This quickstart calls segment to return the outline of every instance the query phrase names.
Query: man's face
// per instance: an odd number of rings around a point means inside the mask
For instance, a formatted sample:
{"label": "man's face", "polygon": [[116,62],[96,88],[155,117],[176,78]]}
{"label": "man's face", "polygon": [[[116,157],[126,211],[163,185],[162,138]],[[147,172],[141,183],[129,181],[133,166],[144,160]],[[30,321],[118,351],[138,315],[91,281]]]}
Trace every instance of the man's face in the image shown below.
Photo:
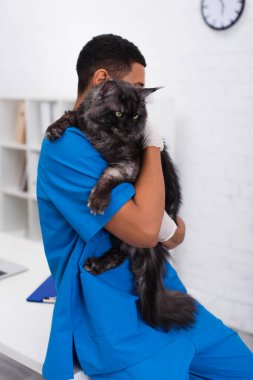
{"label": "man's face", "polygon": [[145,70],[144,66],[138,63],[133,63],[132,66],[131,70],[127,75],[122,78],[122,80],[126,81],[134,85],[144,87],[145,85]]}
{"label": "man's face", "polygon": [[[144,66],[136,62],[132,64],[131,71],[125,76],[120,79],[128,82],[136,86],[139,86],[144,87],[145,85],[145,70]],[[108,73],[103,69],[101,69],[96,71],[86,91],[85,91],[80,95],[78,95],[78,97],[74,106],[73,110],[75,111],[84,99],[86,95],[87,91],[88,91],[93,87],[98,84],[102,82],[106,79],[108,79]]]}

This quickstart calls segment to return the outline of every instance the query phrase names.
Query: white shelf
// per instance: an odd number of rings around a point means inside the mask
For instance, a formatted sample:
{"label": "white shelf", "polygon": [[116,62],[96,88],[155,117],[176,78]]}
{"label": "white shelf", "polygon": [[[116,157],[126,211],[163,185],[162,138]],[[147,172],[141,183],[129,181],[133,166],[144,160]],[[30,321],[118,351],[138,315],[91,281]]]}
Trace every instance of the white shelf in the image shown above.
{"label": "white shelf", "polygon": [[13,142],[9,142],[7,141],[5,142],[0,142],[0,146],[4,148],[14,149],[23,150],[27,150],[28,148],[29,147],[25,144],[22,144]]}
{"label": "white shelf", "polygon": [[0,130],[0,231],[6,232],[33,240],[38,241],[42,240],[39,220],[36,193],[37,168],[41,145],[42,140],[46,129],[49,125],[63,115],[65,110],[73,110],[74,100],[40,99],[0,99],[0,110],[2,122],[2,127]]}
{"label": "white shelf", "polygon": [[13,196],[20,198],[27,199],[31,198],[31,195],[26,191],[22,191],[17,188],[18,187],[12,186],[6,187],[8,186],[2,188],[3,195],[4,194],[5,194]]}

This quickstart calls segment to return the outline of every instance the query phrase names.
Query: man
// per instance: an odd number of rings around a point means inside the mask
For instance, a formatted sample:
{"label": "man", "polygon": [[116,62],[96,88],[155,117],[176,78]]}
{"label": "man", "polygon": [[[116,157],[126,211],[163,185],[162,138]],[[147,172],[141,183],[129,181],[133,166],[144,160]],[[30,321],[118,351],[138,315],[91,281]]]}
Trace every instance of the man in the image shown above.
{"label": "man", "polygon": [[[57,295],[46,358],[43,367],[43,376],[49,380],[73,378],[73,355],[75,351],[80,364],[84,371],[92,380],[106,377],[111,380],[188,379],[204,378],[221,379],[234,378],[253,379],[253,355],[235,332],[198,303],[198,316],[195,325],[189,330],[173,329],[168,332],[152,328],[143,321],[137,307],[138,297],[134,294],[132,273],[127,260],[118,267],[95,276],[86,271],[83,267],[86,258],[92,255],[99,256],[111,248],[110,233],[134,246],[141,247],[154,247],[158,242],[162,227],[167,228],[164,217],[164,183],[160,157],[161,139],[152,130],[147,140],[147,145],[143,151],[142,167],[134,185],[125,181],[113,189],[110,204],[103,214],[92,215],[87,205],[88,196],[107,165],[100,153],[92,147],[82,131],[71,125],[62,136],[54,142],[43,139],[38,167],[37,186],[37,195],[41,228],[46,257],[56,285]],[[118,36],[110,34],[95,37],[85,45],[79,55],[77,63],[78,83],[78,95],[74,108],[76,109],[91,87],[109,78],[125,80],[137,86],[145,86],[145,59],[134,44]],[[169,288],[187,292],[173,267],[167,262],[164,284]],[[170,249],[184,240],[185,226],[183,220],[179,217],[177,229],[162,243]]]}

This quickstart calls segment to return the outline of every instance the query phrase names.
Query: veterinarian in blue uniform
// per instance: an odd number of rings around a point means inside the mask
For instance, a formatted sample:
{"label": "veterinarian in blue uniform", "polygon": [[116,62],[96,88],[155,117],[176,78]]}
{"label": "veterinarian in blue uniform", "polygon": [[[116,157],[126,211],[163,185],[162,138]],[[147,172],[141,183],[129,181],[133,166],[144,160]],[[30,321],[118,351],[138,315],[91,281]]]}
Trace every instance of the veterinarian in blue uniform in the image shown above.
{"label": "veterinarian in blue uniform", "polygon": [[[198,318],[193,328],[189,330],[172,330],[168,333],[148,326],[142,319],[136,305],[137,298],[133,290],[133,278],[128,259],[118,267],[98,275],[89,274],[83,267],[86,258],[92,255],[99,256],[111,248],[110,234],[103,227],[110,219],[135,193],[134,185],[125,181],[113,189],[110,204],[103,214],[93,215],[87,205],[89,195],[108,163],[90,143],[83,132],[72,126],[60,138],[53,142],[45,138],[42,143],[38,167],[37,186],[37,195],[40,221],[44,248],[49,267],[55,282],[57,293],[47,351],[43,367],[43,377],[49,380],[67,380],[73,378],[73,359],[74,345],[80,363],[85,373],[93,379],[130,380],[217,379],[253,379],[253,355],[240,338],[238,334],[213,315],[198,302]],[[168,288],[187,292],[172,266],[168,262],[166,275],[164,282]]]}

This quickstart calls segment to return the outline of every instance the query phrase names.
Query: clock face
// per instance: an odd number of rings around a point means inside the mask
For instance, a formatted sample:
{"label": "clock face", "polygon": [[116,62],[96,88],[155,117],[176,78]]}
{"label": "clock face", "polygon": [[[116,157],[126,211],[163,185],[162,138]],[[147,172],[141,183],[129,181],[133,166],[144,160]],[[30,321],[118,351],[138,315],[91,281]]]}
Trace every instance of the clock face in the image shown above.
{"label": "clock face", "polygon": [[238,20],[242,13],[245,4],[245,0],[202,0],[201,5],[201,9],[202,15],[207,25],[214,29],[218,30],[222,30],[226,29],[230,27]]}

